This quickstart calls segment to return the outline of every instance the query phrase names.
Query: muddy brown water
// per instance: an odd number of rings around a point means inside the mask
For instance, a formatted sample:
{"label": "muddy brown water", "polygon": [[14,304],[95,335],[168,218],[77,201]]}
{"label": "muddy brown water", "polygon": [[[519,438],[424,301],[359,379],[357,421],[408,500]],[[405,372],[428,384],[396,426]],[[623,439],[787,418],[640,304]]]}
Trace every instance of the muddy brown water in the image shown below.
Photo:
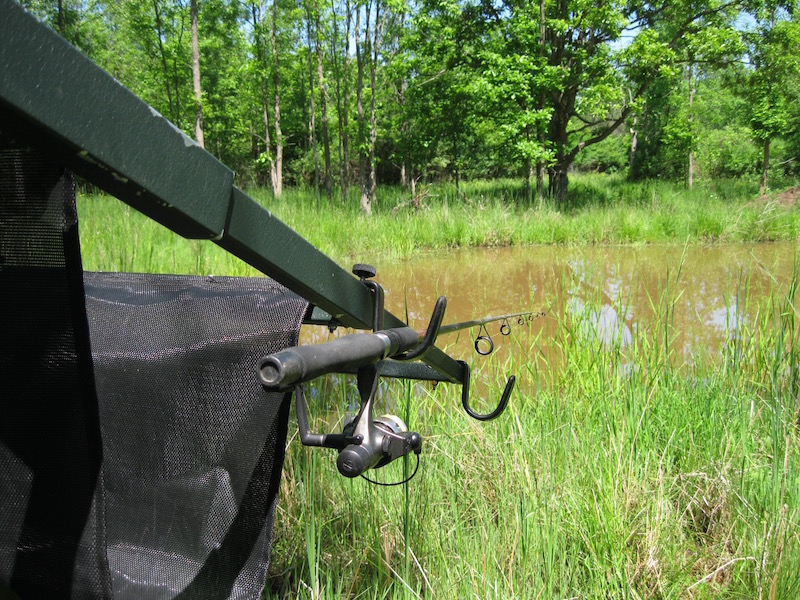
{"label": "muddy brown water", "polygon": [[[508,338],[500,334],[501,322],[486,326],[495,344],[494,360],[512,357],[518,364],[526,361],[532,351],[546,353],[560,326],[601,348],[628,344],[642,328],[653,328],[666,299],[673,302],[671,344],[678,357],[714,356],[746,323],[751,323],[758,305],[775,290],[784,295],[793,276],[793,266],[799,247],[792,243],[744,245],[611,247],[607,246],[575,247],[556,246],[457,250],[419,256],[409,260],[376,260],[377,280],[386,291],[386,307],[401,318],[407,314],[411,326],[424,330],[437,297],[444,294],[448,300],[444,324],[521,311],[548,311],[548,316],[520,326],[514,318],[510,322],[512,333]],[[459,334],[453,333],[440,337],[437,346],[446,347],[453,356],[474,363],[484,360],[472,348],[478,328]],[[321,328],[307,328],[300,343],[324,342],[329,334]]]}

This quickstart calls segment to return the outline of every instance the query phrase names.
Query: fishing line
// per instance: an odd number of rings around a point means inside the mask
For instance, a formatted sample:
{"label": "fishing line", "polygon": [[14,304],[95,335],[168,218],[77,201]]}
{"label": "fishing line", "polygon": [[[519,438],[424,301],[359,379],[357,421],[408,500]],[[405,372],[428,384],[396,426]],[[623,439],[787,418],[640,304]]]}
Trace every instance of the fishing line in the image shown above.
{"label": "fishing line", "polygon": [[416,459],[416,464],[413,472],[405,479],[399,482],[387,483],[380,482],[372,479],[361,473],[361,477],[370,483],[376,485],[384,487],[393,487],[403,485],[411,481],[417,473],[420,465],[420,455],[415,453]]}

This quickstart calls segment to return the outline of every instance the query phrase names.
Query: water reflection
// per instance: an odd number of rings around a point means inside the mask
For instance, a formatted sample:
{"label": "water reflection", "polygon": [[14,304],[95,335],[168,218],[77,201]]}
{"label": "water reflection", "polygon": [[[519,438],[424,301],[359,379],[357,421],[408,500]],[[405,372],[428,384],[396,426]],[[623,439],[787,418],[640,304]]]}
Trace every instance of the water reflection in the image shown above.
{"label": "water reflection", "polygon": [[574,330],[578,336],[585,342],[592,344],[598,343],[605,350],[610,350],[616,348],[623,349],[632,343],[632,336],[630,328],[619,316],[613,306],[605,304],[599,308],[589,306],[580,298],[572,295],[567,302],[567,312],[578,325]]}
{"label": "water reflection", "polygon": [[[652,327],[666,300],[670,306],[672,348],[687,361],[700,354],[714,355],[748,323],[760,300],[772,290],[787,287],[798,246],[792,244],[678,246],[613,247],[543,247],[461,250],[422,256],[408,260],[377,262],[378,281],[386,288],[386,307],[401,317],[407,314],[410,325],[425,328],[438,295],[446,295],[449,301],[444,324],[527,310],[548,310],[548,316],[520,326],[513,322],[513,335],[507,338],[499,334],[500,323],[488,326],[499,353],[513,351],[514,347],[530,348],[522,338],[530,335],[544,348],[560,327],[566,326],[584,342],[608,349],[630,345],[639,329]],[[439,346],[447,346],[456,357],[474,361],[473,342],[477,331],[440,337]],[[303,343],[324,341],[329,334],[318,328],[304,332]]]}

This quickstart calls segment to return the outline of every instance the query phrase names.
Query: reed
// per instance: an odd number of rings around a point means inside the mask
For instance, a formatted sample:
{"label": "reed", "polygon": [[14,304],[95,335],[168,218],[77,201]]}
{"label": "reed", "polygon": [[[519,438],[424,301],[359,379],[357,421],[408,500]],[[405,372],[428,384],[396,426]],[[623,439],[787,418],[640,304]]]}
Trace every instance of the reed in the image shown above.
{"label": "reed", "polygon": [[[586,331],[581,316],[564,310],[553,340],[518,333],[516,341],[522,351],[504,358],[493,355],[478,369],[477,380],[499,390],[507,372],[522,373],[520,391],[505,416],[486,425],[471,420],[459,410],[458,390],[445,385],[386,391],[425,439],[421,471],[414,480],[399,489],[376,488],[362,480],[347,481],[336,473],[333,457],[290,444],[267,598],[410,598],[435,597],[524,598],[795,598],[800,592],[800,442],[800,353],[797,306],[797,273],[788,289],[775,289],[761,305],[740,308],[750,317],[731,324],[731,336],[722,351],[685,357],[671,349],[671,311],[679,291],[679,268],[652,300],[655,307],[653,321],[637,331],[626,347],[620,339],[607,345]],[[353,392],[340,383],[338,395],[317,394],[316,413],[335,408],[318,426],[331,428],[344,411]],[[302,525],[307,514],[315,515],[320,553],[313,564],[307,557]],[[543,343],[558,349],[544,365],[532,360]],[[380,475],[387,480],[403,478],[403,465],[390,465]],[[325,585],[315,588],[314,573],[325,572]],[[746,279],[739,294],[748,303]]]}
{"label": "reed", "polygon": [[[262,188],[248,191],[253,197],[337,262],[345,264],[382,257],[405,258],[422,251],[464,247],[554,244],[617,244],[793,241],[800,239],[800,209],[768,199],[755,200],[758,187],[738,180],[720,181],[696,186],[692,191],[670,182],[630,183],[617,176],[586,175],[574,178],[569,206],[560,206],[550,201],[528,204],[521,183],[509,180],[463,184],[458,193],[448,184],[431,185],[418,194],[416,205],[406,189],[381,187],[372,215],[361,214],[355,197],[345,206],[318,199],[312,192],[289,189],[279,201]],[[196,242],[188,243],[124,205],[105,196],[85,195],[78,200],[87,268],[113,268],[141,271],[183,269],[190,263],[201,273],[253,274],[253,270],[211,244]]]}

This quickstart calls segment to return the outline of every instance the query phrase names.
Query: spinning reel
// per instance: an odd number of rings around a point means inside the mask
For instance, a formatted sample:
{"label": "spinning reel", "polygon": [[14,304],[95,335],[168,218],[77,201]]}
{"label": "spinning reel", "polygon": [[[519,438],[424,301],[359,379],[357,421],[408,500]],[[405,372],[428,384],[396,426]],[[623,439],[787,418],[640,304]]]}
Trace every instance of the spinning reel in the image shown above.
{"label": "spinning reel", "polygon": [[[442,322],[447,302],[443,295],[437,300],[427,329],[419,332],[407,326],[383,330],[384,292],[380,285],[367,279],[375,276],[374,267],[358,264],[352,270],[373,293],[373,333],[350,334],[323,344],[291,347],[262,358],[257,366],[261,383],[268,389],[293,390],[301,442],[306,446],[330,448],[338,451],[337,468],[342,475],[351,478],[364,475],[367,470],[382,467],[412,452],[419,456],[423,440],[418,432],[409,431],[400,417],[392,415],[374,417],[373,410],[380,376],[393,369],[397,362],[408,362],[422,357],[433,345],[440,334],[477,326],[482,327],[474,345],[480,354],[489,354],[495,346],[485,329],[487,323],[502,320],[501,334],[510,334],[508,319],[518,317],[520,321],[545,314],[525,312],[444,326]],[[303,384],[327,373],[355,373],[360,400],[359,413],[345,424],[341,433],[314,434],[310,429]],[[464,361],[457,361],[461,366],[462,404],[465,411],[473,418],[486,421],[499,417],[506,408],[515,384],[515,377],[510,375],[497,407],[488,414],[478,413],[471,408],[469,401],[470,369]],[[400,377],[440,380],[426,372],[420,376],[399,368]],[[412,479],[419,465],[418,461],[414,472],[403,481],[388,485],[398,485]]]}

